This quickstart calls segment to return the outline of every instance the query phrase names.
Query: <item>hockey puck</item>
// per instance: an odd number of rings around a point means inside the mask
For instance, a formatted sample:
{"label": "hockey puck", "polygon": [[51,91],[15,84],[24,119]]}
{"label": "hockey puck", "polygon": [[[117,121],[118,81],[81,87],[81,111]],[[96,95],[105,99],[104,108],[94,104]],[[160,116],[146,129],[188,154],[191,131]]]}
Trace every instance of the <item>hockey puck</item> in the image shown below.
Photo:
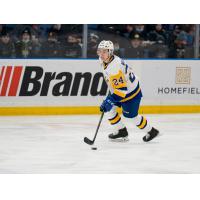
{"label": "hockey puck", "polygon": [[91,147],[92,150],[97,150],[97,147]]}

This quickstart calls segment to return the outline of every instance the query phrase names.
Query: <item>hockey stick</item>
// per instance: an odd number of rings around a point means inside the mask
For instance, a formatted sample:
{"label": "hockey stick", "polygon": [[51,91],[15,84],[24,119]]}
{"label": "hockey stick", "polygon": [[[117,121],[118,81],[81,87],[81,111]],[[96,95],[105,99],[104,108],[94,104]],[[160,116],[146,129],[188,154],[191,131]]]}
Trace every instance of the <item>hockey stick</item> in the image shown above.
{"label": "hockey stick", "polygon": [[95,141],[99,128],[103,118],[104,114],[104,112],[102,112],[98,125],[94,136],[93,140],[88,139],[90,138],[84,137],[84,142],[88,144],[89,145],[93,145]]}

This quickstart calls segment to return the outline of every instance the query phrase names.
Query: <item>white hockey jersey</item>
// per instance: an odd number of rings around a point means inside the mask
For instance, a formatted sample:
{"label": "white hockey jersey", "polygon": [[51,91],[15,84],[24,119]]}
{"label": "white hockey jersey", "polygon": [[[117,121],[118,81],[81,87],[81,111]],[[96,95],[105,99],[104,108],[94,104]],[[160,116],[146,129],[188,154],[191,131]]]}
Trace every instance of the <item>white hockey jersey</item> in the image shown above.
{"label": "white hockey jersey", "polygon": [[104,77],[106,81],[112,96],[113,96],[116,101],[120,102],[124,102],[130,100],[134,98],[138,98],[142,97],[141,88],[140,88],[138,79],[133,72],[132,68],[127,65],[122,59],[115,55],[110,58],[110,59],[109,63],[105,64],[104,62],[101,63],[103,70]]}

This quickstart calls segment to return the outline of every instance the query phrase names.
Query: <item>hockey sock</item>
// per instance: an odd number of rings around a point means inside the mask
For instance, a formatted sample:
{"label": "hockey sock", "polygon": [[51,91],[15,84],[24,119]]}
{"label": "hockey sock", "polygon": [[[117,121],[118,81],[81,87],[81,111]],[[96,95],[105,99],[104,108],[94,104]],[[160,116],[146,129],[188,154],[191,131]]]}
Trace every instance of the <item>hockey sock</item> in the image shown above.
{"label": "hockey sock", "polygon": [[137,116],[133,118],[133,120],[136,126],[140,129],[146,131],[144,132],[149,132],[152,128],[149,124],[146,118],[140,115],[137,115]]}
{"label": "hockey sock", "polygon": [[112,113],[109,117],[110,118],[108,118],[111,125],[113,126],[114,130],[118,130],[124,128],[125,127],[122,122],[121,119],[120,115],[118,114],[120,113],[114,112],[116,113]]}

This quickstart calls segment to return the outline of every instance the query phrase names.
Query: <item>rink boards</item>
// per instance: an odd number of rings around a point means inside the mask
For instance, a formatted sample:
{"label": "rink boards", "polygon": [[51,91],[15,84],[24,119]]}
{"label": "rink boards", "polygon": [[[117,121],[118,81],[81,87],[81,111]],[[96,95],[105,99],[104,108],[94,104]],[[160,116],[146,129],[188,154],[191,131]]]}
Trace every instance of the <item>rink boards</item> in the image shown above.
{"label": "rink boards", "polygon": [[[2,59],[0,62],[0,115],[28,115],[65,114],[95,114],[99,113],[99,106],[108,93],[108,89],[103,77],[98,60],[94,59],[46,59]],[[140,111],[142,113],[193,113],[200,112],[200,81],[199,77],[200,71],[200,60],[126,60],[129,66],[133,68],[137,76],[139,77],[143,95],[142,105]]]}

